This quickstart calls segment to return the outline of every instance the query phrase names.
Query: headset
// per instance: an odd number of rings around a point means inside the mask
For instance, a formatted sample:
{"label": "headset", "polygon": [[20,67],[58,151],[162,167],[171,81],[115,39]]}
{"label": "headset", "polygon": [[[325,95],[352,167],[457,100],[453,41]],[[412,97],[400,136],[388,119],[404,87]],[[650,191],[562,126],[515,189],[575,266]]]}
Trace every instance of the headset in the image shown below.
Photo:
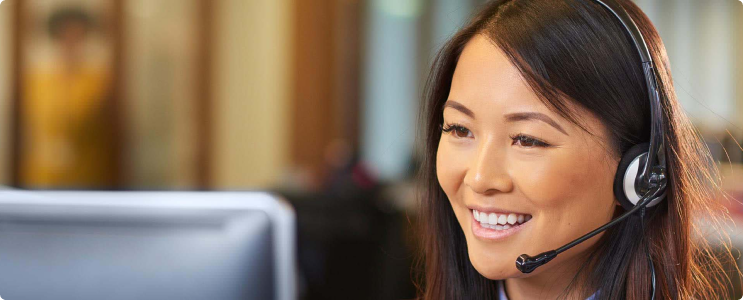
{"label": "headset", "polygon": [[[523,273],[530,273],[538,267],[547,263],[559,254],[615,225],[639,211],[644,239],[644,216],[646,207],[651,207],[656,205],[666,197],[667,176],[664,125],[662,110],[653,60],[640,30],[621,5],[612,0],[592,0],[610,11],[621,23],[627,34],[631,39],[640,56],[650,103],[651,125],[650,139],[649,143],[643,143],[634,146],[624,153],[618,167],[615,177],[613,190],[616,197],[626,211],[622,215],[600,227],[557,249],[549,251],[533,256],[522,254],[516,259],[516,267]],[[655,295],[655,270],[651,259],[648,254],[652,275],[652,300]]]}

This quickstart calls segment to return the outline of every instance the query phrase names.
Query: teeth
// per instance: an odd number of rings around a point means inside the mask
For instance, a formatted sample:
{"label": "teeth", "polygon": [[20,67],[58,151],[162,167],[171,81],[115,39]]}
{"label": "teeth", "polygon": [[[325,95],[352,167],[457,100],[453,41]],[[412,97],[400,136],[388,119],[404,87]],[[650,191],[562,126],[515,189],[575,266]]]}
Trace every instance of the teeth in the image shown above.
{"label": "teeth", "polygon": [[496,230],[503,230],[512,228],[530,220],[533,216],[529,215],[517,214],[513,213],[507,214],[487,213],[475,210],[472,210],[473,216],[476,221],[480,223],[483,228],[488,228]]}
{"label": "teeth", "polygon": [[517,218],[516,214],[510,213],[507,218],[507,222],[512,225],[516,223],[517,219]]}
{"label": "teeth", "polygon": [[488,217],[488,223],[492,224],[496,224],[498,219],[498,215],[494,213],[490,213]]}

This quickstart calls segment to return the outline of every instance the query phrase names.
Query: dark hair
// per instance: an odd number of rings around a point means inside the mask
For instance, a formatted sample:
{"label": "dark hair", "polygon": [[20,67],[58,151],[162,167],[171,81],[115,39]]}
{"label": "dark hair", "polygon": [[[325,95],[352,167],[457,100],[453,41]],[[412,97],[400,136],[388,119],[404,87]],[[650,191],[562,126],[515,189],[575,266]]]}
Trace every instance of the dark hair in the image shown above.
{"label": "dark hair", "polygon": [[55,39],[59,37],[60,30],[66,25],[73,23],[77,23],[83,25],[87,32],[93,28],[94,22],[92,16],[83,9],[76,7],[65,7],[67,8],[62,8],[53,12],[47,21],[47,30],[50,36]]}
{"label": "dark hair", "polygon": [[[496,283],[480,275],[469,261],[465,237],[436,176],[436,155],[443,119],[443,106],[447,99],[457,61],[466,43],[475,35],[482,34],[503,51],[547,107],[586,130],[568,104],[573,103],[588,110],[604,123],[609,132],[612,149],[618,157],[632,146],[649,140],[650,124],[649,102],[639,55],[618,20],[594,1],[578,0],[498,0],[486,3],[470,22],[450,39],[435,59],[427,84],[422,114],[424,153],[420,174],[421,265],[423,270],[419,287],[422,299],[495,299],[497,295]],[[637,217],[623,221],[601,237],[570,287],[585,297],[600,289],[596,299],[650,299],[651,279],[648,255],[653,259],[658,299],[717,299],[726,295],[731,286],[721,264],[733,258],[728,248],[719,256],[713,254],[704,238],[694,239],[701,233],[691,219],[701,214],[712,222],[720,219],[713,213],[721,211],[714,200],[720,192],[717,170],[707,148],[683,112],[674,92],[667,55],[658,33],[645,14],[632,1],[619,1],[638,26],[646,41],[655,62],[664,118],[669,180],[666,200],[648,211],[644,239]]]}

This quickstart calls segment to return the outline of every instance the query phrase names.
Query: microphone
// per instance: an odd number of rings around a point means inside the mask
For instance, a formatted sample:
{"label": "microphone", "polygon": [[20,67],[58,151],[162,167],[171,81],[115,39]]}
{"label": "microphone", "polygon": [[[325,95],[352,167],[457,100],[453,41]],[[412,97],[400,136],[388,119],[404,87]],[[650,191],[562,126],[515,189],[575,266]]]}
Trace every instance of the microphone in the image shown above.
{"label": "microphone", "polygon": [[615,219],[592,231],[573,241],[557,249],[541,253],[535,256],[530,256],[526,254],[523,254],[518,257],[516,261],[516,268],[523,273],[530,273],[539,267],[547,263],[553,259],[559,254],[567,250],[604,231],[617,224],[631,215],[645,207],[652,201],[651,198],[654,200],[658,193],[665,189],[665,183],[661,183],[652,190],[645,194],[632,209],[624,213]]}

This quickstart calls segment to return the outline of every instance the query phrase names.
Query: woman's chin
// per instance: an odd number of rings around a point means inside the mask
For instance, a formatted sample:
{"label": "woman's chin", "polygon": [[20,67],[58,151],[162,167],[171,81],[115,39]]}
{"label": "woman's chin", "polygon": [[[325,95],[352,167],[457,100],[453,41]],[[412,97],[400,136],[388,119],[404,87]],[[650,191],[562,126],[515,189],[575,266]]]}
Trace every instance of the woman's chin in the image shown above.
{"label": "woman's chin", "polygon": [[503,280],[509,278],[519,278],[526,277],[530,274],[521,273],[515,266],[515,260],[496,259],[472,257],[470,253],[470,261],[477,272],[487,279],[494,280]]}

